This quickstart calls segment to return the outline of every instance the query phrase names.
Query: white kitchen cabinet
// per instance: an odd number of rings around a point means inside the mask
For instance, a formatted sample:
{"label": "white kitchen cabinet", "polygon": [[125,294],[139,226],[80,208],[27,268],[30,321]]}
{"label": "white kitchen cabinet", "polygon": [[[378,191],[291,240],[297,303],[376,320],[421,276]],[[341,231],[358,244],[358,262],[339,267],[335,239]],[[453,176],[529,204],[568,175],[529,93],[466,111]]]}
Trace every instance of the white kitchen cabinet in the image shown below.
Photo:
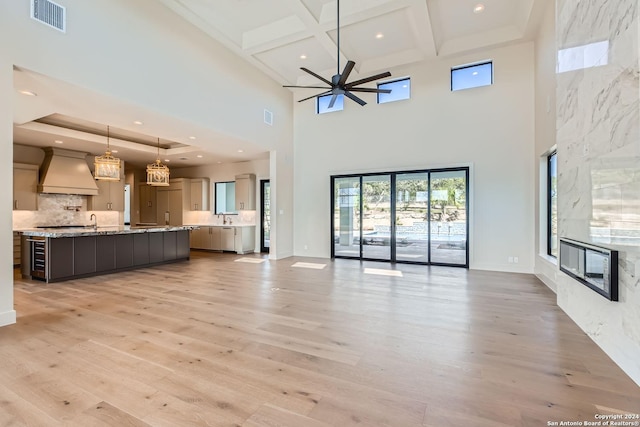
{"label": "white kitchen cabinet", "polygon": [[209,210],[209,178],[196,178],[190,180],[190,210],[195,211],[205,211]]}
{"label": "white kitchen cabinet", "polygon": [[255,252],[255,226],[248,226],[246,227],[235,227],[235,240],[234,249],[238,254],[242,254],[251,253]]}
{"label": "white kitchen cabinet", "polygon": [[235,239],[236,227],[221,227],[221,250],[225,251],[229,251],[236,252],[235,243]]}
{"label": "white kitchen cabinet", "polygon": [[124,175],[124,162],[121,160],[120,176],[120,180],[116,181],[96,180],[96,184],[98,188],[98,195],[89,197],[88,204],[88,209],[95,211],[124,211],[125,186]]}
{"label": "white kitchen cabinet", "polygon": [[29,164],[13,163],[13,210],[37,210],[37,196],[38,174],[38,166]]}
{"label": "white kitchen cabinet", "polygon": [[237,211],[244,210],[255,210],[256,178],[254,174],[243,174],[235,177],[235,197],[236,209]]}
{"label": "white kitchen cabinet", "polygon": [[200,228],[196,230],[192,230],[191,239],[191,248],[197,249],[214,250],[221,250],[221,227],[209,227],[205,226]]}

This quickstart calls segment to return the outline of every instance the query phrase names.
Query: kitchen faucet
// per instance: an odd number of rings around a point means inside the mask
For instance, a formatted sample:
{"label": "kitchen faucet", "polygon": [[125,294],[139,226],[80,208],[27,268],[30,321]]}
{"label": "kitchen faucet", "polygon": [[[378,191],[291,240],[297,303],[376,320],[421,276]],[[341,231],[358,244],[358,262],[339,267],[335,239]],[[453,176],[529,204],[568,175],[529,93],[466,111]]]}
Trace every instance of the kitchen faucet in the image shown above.
{"label": "kitchen faucet", "polygon": [[97,229],[97,218],[95,214],[91,214],[89,219],[94,221],[93,226],[94,229]]}

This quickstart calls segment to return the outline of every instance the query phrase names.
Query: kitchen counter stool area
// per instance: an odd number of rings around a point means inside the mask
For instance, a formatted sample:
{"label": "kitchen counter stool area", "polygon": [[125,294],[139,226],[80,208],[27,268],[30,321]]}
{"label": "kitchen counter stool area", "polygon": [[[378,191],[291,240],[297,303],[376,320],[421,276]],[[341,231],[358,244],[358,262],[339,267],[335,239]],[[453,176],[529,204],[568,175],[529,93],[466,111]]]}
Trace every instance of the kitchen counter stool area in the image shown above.
{"label": "kitchen counter stool area", "polygon": [[84,231],[80,233],[28,231],[22,231],[22,254],[21,271],[23,278],[43,280],[48,283],[112,273],[190,259],[189,232],[193,227],[169,227],[167,228],[152,228],[144,231],[136,230],[132,232],[123,231],[110,233]]}

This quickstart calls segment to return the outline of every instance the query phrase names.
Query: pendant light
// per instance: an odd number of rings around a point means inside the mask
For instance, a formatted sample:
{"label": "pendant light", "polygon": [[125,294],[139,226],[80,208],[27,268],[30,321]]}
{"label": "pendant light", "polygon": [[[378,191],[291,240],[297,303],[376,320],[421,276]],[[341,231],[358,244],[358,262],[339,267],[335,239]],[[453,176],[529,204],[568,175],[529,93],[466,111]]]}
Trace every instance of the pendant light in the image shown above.
{"label": "pendant light", "polygon": [[157,158],[154,163],[148,164],[146,169],[147,173],[147,184],[153,186],[169,186],[169,174],[170,176],[169,168],[165,165],[161,163],[160,158],[160,140],[158,137],[158,151]]}
{"label": "pendant light", "polygon": [[110,148],[109,138],[110,134],[109,126],[107,126],[107,149],[104,155],[95,157],[94,166],[94,179],[99,180],[116,181],[120,181],[121,167],[121,163],[120,159],[113,157]]}

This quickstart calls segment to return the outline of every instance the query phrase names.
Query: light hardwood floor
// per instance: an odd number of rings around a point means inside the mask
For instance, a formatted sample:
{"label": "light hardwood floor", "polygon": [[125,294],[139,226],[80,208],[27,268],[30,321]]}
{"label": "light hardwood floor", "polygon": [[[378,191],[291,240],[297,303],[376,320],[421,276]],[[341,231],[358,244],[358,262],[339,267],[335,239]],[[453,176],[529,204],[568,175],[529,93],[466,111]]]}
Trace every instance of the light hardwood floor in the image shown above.
{"label": "light hardwood floor", "polygon": [[[533,276],[448,268],[295,258],[259,263],[239,262],[237,255],[194,252],[190,262],[49,285],[16,278],[15,295],[18,324],[0,329],[0,426],[295,426],[470,426],[547,426],[549,421],[594,421],[595,414],[640,413],[640,389],[555,305],[555,295]],[[404,277],[365,274],[365,268],[401,271]],[[322,269],[292,267],[296,262],[328,264]]]}

